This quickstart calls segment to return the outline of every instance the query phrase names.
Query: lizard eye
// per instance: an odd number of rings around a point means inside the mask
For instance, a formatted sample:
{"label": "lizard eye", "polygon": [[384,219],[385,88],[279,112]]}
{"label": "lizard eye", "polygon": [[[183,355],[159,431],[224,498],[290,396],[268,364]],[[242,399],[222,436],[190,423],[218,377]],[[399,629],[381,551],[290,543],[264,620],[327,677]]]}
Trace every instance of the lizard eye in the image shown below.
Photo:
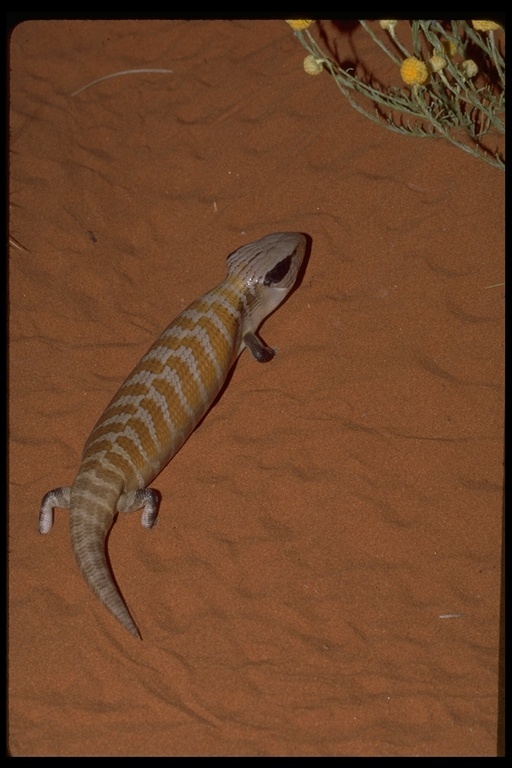
{"label": "lizard eye", "polygon": [[292,257],[296,251],[288,256],[273,267],[270,271],[266,273],[263,283],[266,287],[281,282],[288,273],[291,266]]}

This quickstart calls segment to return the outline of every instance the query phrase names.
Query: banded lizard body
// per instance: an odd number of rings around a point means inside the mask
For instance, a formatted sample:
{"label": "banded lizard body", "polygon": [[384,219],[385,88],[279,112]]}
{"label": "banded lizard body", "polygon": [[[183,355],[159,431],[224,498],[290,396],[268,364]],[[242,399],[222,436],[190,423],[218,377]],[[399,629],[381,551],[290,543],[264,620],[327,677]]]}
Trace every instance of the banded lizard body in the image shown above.
{"label": "banded lizard body", "polygon": [[117,512],[127,512],[142,508],[142,526],[152,528],[158,511],[159,497],[156,491],[147,487],[184,443],[218,395],[234,362],[246,346],[257,361],[268,362],[275,353],[256,334],[261,323],[285,298],[294,286],[306,249],[306,239],[302,234],[286,232],[271,234],[240,248],[227,258],[228,275],[222,283],[192,303],[161,334],[122,385],[98,421],[85,445],[78,473],[72,486],[53,489],[43,497],[39,520],[39,531],[45,535],[52,528],[54,507],[69,508],[71,540],[78,567],[91,590],[130,633],[141,640],[140,634],[114,582],[106,559],[105,540]]}

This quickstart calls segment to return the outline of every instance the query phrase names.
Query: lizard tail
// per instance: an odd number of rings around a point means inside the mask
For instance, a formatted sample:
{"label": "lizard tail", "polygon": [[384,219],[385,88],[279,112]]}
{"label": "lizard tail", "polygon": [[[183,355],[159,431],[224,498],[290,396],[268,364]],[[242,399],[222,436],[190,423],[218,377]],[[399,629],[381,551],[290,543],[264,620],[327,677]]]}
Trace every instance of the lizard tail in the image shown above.
{"label": "lizard tail", "polygon": [[107,560],[105,544],[107,533],[113,523],[115,503],[111,506],[104,497],[92,498],[89,494],[86,501],[83,491],[72,492],[70,514],[70,529],[72,545],[78,566],[90,589],[113,616],[135,637],[141,639],[138,629],[115,583]]}

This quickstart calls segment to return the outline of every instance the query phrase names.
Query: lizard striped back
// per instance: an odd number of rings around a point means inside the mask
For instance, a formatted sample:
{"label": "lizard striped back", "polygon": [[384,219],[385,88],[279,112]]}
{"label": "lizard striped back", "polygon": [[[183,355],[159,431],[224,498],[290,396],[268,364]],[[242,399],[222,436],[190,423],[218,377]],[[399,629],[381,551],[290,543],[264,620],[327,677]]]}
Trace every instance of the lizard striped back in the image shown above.
{"label": "lizard striped back", "polygon": [[161,334],[122,385],[99,419],[85,445],[78,473],[72,486],[54,489],[45,495],[41,506],[39,531],[46,534],[53,525],[53,508],[69,508],[72,545],[79,568],[92,591],[125,628],[140,639],[140,634],[112,578],[105,553],[105,539],[117,511],[125,512],[143,508],[142,523],[147,529],[153,526],[158,511],[159,499],[157,492],[147,487],[187,439],[218,395],[234,362],[246,346],[260,363],[272,359],[274,352],[255,334],[263,319],[281,303],[294,286],[306,249],[306,238],[298,233],[275,233],[240,248],[228,257],[228,275],[221,284],[192,303]]}

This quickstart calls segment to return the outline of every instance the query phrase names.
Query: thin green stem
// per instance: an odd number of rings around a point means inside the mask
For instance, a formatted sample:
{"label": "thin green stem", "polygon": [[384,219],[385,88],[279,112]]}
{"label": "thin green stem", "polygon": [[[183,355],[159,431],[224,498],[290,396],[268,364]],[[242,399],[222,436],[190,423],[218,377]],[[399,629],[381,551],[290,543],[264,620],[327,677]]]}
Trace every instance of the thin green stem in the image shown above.
{"label": "thin green stem", "polygon": [[[371,28],[368,25],[365,20],[358,20],[361,25],[374,41],[392,60],[397,66],[400,66],[401,62],[399,58],[390,50],[387,47],[375,34]],[[393,28],[392,27],[387,30],[390,36],[398,47],[403,51],[402,47],[398,40],[395,37]]]}

